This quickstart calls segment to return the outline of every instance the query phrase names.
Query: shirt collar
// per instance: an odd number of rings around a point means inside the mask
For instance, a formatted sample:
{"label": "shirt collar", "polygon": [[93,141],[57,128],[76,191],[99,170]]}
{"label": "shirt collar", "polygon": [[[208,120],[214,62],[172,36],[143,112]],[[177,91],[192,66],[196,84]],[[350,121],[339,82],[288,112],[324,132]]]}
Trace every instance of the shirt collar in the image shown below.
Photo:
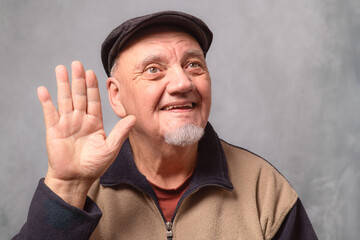
{"label": "shirt collar", "polygon": [[[189,188],[186,192],[190,192],[203,186],[208,186],[212,185],[222,187],[228,190],[232,190],[233,188],[228,176],[228,170],[226,158],[219,138],[209,122],[205,129],[204,137],[199,141],[198,150],[198,161],[191,180]],[[113,163],[100,179],[100,184],[109,187],[121,184],[128,184],[148,194],[153,195],[153,191],[145,176],[139,172],[134,162],[133,156],[129,140],[126,140],[123,145],[117,157]]]}

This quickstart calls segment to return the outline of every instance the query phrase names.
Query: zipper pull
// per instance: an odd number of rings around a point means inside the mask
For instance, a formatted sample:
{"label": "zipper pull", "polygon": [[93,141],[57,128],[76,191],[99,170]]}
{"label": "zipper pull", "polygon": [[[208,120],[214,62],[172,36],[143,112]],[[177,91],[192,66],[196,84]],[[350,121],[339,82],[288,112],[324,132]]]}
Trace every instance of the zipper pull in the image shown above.
{"label": "zipper pull", "polygon": [[172,222],[166,222],[165,224],[167,232],[166,233],[167,238],[171,238],[173,237],[172,226],[173,225]]}

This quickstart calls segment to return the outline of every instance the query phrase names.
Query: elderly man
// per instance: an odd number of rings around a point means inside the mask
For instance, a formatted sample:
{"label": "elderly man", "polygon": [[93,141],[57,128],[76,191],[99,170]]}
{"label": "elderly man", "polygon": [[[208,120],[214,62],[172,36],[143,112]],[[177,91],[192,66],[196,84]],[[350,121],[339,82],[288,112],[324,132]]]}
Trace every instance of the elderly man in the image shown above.
{"label": "elderly man", "polygon": [[38,88],[38,95],[44,112],[49,166],[45,179],[40,181],[29,210],[28,220],[15,239],[199,239],[316,239],[316,235],[296,193],[283,176],[265,160],[243,149],[231,145],[219,139],[208,121],[211,103],[211,81],[205,58],[212,40],[212,33],[202,20],[184,13],[165,11],[129,20],[112,31],[102,45],[102,59],[105,70],[108,75],[107,86],[109,101],[115,113],[121,118],[107,138],[104,132],[97,78],[91,70],[85,72],[80,62],[74,61],[72,65],[72,82],[70,87],[67,71],[64,66],[56,66],[56,76],[58,88],[58,111],[55,107],[46,88]]}

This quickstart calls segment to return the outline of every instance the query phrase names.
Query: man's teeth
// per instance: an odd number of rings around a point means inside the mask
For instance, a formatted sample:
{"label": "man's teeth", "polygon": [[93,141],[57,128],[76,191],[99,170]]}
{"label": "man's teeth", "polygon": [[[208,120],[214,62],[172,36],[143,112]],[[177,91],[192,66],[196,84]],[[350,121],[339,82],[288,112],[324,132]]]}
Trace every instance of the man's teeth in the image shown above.
{"label": "man's teeth", "polygon": [[168,106],[164,107],[164,110],[181,109],[188,109],[193,107],[193,104],[192,103],[188,103],[190,104],[180,105]]}

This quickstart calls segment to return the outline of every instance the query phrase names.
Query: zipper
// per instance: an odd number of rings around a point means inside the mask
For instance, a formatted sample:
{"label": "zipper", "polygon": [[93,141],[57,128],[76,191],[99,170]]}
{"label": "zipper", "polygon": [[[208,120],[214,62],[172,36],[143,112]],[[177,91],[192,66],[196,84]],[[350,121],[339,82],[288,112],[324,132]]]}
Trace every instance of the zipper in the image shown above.
{"label": "zipper", "polygon": [[[137,186],[131,183],[126,183],[129,185],[133,187],[139,191],[145,194],[152,199],[161,215],[165,224],[166,234],[167,240],[172,240],[173,238],[173,232],[172,230],[173,222],[176,210],[174,212],[171,222],[167,222],[165,217],[162,211],[158,202],[153,195],[148,192],[143,190]],[[178,209],[178,205],[183,201],[180,202],[180,200],[176,208],[177,209]],[[189,193],[188,197],[190,195]]]}
{"label": "zipper", "polygon": [[171,240],[173,237],[172,227],[173,223],[171,222],[166,222],[165,224],[167,232],[166,230],[166,234],[167,238]]}
{"label": "zipper", "polygon": [[171,222],[167,222],[165,216],[164,216],[159,204],[157,200],[150,194],[134,186],[134,187],[138,189],[142,192],[144,193],[151,198],[157,207],[162,217],[165,224],[166,232],[166,234],[167,240],[172,240],[173,238],[173,233],[172,229],[173,223],[173,218]]}
{"label": "zipper", "polygon": [[137,187],[130,184],[131,185],[140,191],[144,193],[152,199],[161,215],[165,224],[166,232],[166,234],[167,240],[172,240],[173,238],[173,230],[172,232],[173,221],[174,217],[173,217],[171,222],[167,222],[165,217],[163,213],[157,200],[149,193],[144,191]]}

